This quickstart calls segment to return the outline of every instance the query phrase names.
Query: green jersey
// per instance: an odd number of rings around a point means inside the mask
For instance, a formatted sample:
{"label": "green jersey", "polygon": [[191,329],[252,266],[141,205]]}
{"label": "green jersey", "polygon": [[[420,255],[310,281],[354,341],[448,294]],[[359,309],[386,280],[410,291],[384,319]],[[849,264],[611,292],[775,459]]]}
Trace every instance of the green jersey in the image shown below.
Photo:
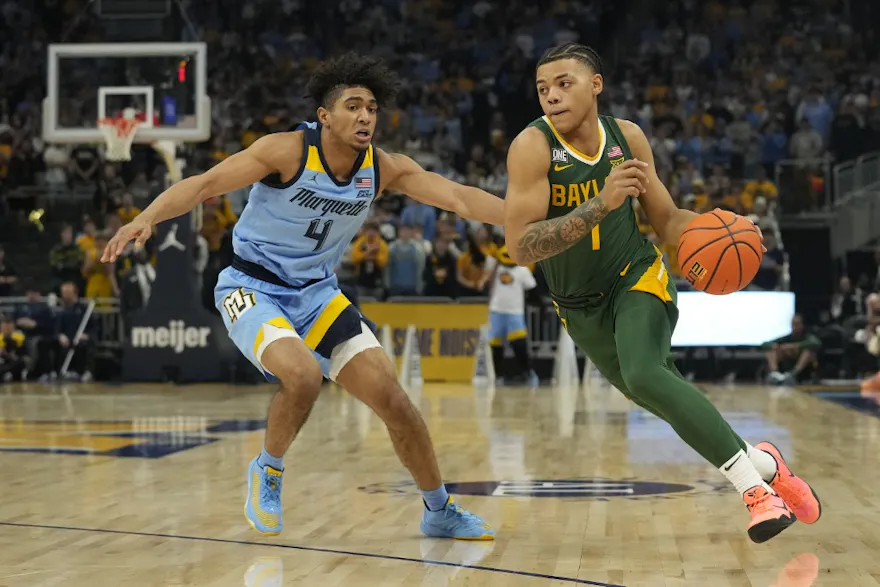
{"label": "green jersey", "polygon": [[[656,248],[639,232],[631,197],[623,205],[609,213],[589,235],[564,252],[539,262],[553,297],[576,299],[610,292],[617,279],[624,274],[630,264],[657,258]],[[633,156],[615,117],[599,116],[600,145],[597,153],[592,157],[582,153],[566,142],[545,115],[531,123],[543,133],[549,142],[551,154],[551,166],[548,173],[550,196],[547,218],[556,218],[567,214],[590,198],[597,197],[612,169]]]}

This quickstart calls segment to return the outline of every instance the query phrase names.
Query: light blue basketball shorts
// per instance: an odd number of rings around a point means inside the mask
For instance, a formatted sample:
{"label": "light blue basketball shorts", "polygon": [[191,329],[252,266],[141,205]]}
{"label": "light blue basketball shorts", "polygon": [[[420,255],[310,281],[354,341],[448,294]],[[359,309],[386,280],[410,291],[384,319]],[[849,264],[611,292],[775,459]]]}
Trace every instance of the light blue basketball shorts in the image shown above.
{"label": "light blue basketball shorts", "polygon": [[512,341],[524,338],[528,336],[525,315],[523,314],[514,314],[495,312],[490,312],[489,317],[489,337],[491,346],[503,346],[505,340]]}
{"label": "light blue basketball shorts", "polygon": [[222,316],[230,338],[244,355],[271,381],[278,380],[262,364],[261,359],[264,351],[274,341],[289,337],[303,340],[318,361],[325,377],[334,381],[344,366],[359,353],[369,348],[381,347],[374,333],[375,326],[353,305],[340,290],[335,276],[309,283],[301,288],[285,287],[257,279],[233,267],[221,271],[215,291],[215,304]]}

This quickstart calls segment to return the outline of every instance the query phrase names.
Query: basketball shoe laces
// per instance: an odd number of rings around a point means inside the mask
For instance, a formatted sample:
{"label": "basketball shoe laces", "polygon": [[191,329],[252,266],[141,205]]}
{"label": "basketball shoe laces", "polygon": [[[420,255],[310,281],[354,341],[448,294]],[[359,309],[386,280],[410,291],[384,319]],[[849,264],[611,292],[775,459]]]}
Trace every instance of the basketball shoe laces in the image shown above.
{"label": "basketball shoe laces", "polygon": [[464,521],[470,523],[480,526],[485,526],[486,522],[478,516],[471,513],[463,508],[453,501],[447,504],[446,510],[451,513],[452,516],[460,518]]}
{"label": "basketball shoe laces", "polygon": [[[813,497],[810,489],[804,482],[799,483],[791,483],[786,486],[787,494],[787,503],[790,508],[797,509]],[[775,477],[771,482],[771,486],[775,483],[784,483],[784,477],[782,471],[778,470]],[[795,477],[789,470],[785,477],[791,478]]]}
{"label": "basketball shoe laces", "polygon": [[773,494],[769,493],[762,487],[758,487],[745,492],[745,504],[748,510],[753,513],[759,514],[770,513],[775,506],[772,502]]}
{"label": "basketball shoe laces", "polygon": [[281,494],[282,482],[280,477],[273,475],[266,475],[266,480],[261,484],[260,499],[262,505],[272,507],[280,511],[281,501]]}

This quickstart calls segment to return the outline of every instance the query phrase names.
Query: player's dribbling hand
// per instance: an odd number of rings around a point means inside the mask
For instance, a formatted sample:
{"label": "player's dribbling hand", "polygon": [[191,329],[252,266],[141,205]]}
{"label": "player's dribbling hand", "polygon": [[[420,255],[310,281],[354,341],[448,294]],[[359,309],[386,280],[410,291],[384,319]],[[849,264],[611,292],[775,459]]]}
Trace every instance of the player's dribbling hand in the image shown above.
{"label": "player's dribbling hand", "polygon": [[760,227],[754,221],[750,216],[740,216],[749,222],[753,224],[762,242],[762,249],[765,254],[767,251],[766,247],[763,244],[763,233]]}
{"label": "player's dribbling hand", "polygon": [[146,220],[142,220],[137,216],[133,221],[119,229],[115,235],[109,241],[102,255],[101,259],[102,263],[115,262],[122,253],[129,241],[134,240],[135,244],[135,250],[140,250],[152,234],[152,228],[151,223]]}
{"label": "player's dribbling hand", "polygon": [[638,197],[645,192],[648,179],[645,170],[649,167],[647,163],[636,159],[632,159],[623,162],[612,170],[607,178],[604,186],[599,195],[608,210],[612,210],[621,206],[628,196]]}

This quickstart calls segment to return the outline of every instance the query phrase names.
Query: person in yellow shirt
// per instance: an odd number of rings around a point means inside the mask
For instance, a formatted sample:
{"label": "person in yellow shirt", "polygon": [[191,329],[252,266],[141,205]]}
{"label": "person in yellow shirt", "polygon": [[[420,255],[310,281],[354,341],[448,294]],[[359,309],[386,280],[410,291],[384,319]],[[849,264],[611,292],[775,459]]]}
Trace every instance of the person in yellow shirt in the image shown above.
{"label": "person in yellow shirt", "polygon": [[8,143],[5,139],[0,139],[0,178],[7,178],[9,163],[12,159],[13,151],[11,141],[11,135],[8,135]]}
{"label": "person in yellow shirt", "polygon": [[459,255],[457,262],[457,279],[459,286],[459,296],[481,296],[485,295],[486,286],[492,276],[497,263],[496,257],[487,255],[482,251],[478,238],[470,231],[467,236],[468,250]]}
{"label": "person in yellow shirt", "polygon": [[389,249],[388,245],[379,232],[379,225],[374,221],[369,221],[364,224],[362,235],[352,243],[352,262],[357,273],[357,284],[362,296],[378,297],[382,287],[384,270],[387,265],[389,256]]}
{"label": "person in yellow shirt", "polygon": [[96,236],[97,230],[95,222],[89,217],[85,215],[83,223],[83,232],[77,237],[76,242],[77,245],[87,256],[90,250],[94,250],[96,245]]}
{"label": "person in yellow shirt", "polygon": [[709,195],[706,191],[705,184],[702,179],[695,179],[693,182],[692,187],[695,204],[695,211],[698,213],[703,213],[711,210],[711,203]]}
{"label": "person in yellow shirt", "polygon": [[[689,116],[688,121],[694,128],[698,130],[697,134],[704,129],[710,131],[714,129],[715,123],[714,117],[706,112],[701,108]],[[705,136],[702,133],[701,136]]]}
{"label": "person in yellow shirt", "polygon": [[104,264],[99,261],[99,251],[103,251],[107,244],[108,236],[104,233],[98,233],[95,238],[95,247],[86,252],[82,273],[86,281],[86,298],[104,298],[114,297],[118,292],[115,276],[115,266],[111,263]]}
{"label": "person in yellow shirt", "polygon": [[778,196],[778,189],[774,182],[767,178],[766,171],[762,166],[758,166],[757,178],[747,183],[743,192],[748,195],[753,202],[756,197],[762,196],[769,201],[774,201]]}
{"label": "person in yellow shirt", "polygon": [[224,236],[227,234],[220,222],[218,215],[213,211],[205,209],[202,216],[202,222],[201,235],[207,242],[209,252],[215,252],[220,250]]}
{"label": "person in yellow shirt", "polygon": [[265,132],[252,129],[250,128],[242,132],[241,139],[241,143],[243,148],[247,148],[251,145],[257,140],[266,134]]}
{"label": "person in yellow shirt", "polygon": [[229,199],[226,195],[220,196],[220,203],[219,212],[222,217],[221,223],[224,223],[226,228],[231,228],[239,220],[233,209]]}
{"label": "person in yellow shirt", "polygon": [[121,207],[116,211],[123,224],[129,224],[135,217],[141,213],[141,209],[134,206],[133,195],[126,191],[122,196]]}
{"label": "person in yellow shirt", "polygon": [[482,253],[488,257],[497,258],[499,248],[497,244],[493,242],[490,230],[490,228],[485,225],[478,226],[476,233],[476,238]]}
{"label": "person in yellow shirt", "polygon": [[724,208],[731,210],[739,214],[750,214],[753,206],[754,198],[751,194],[747,194],[744,190],[744,186],[741,180],[733,183],[725,193],[722,203]]}
{"label": "person in yellow shirt", "polygon": [[732,211],[738,214],[742,212],[740,195],[731,189],[727,189],[719,191],[720,199],[720,207],[723,209]]}
{"label": "person in yellow shirt", "polygon": [[659,78],[655,78],[649,86],[646,93],[646,97],[649,102],[661,101],[667,98],[670,93],[670,87],[659,80]]}
{"label": "person in yellow shirt", "polygon": [[239,219],[232,209],[231,203],[225,194],[217,198],[212,198],[206,201],[206,211],[209,210],[216,218],[218,224],[223,230],[230,229]]}
{"label": "person in yellow shirt", "polygon": [[26,360],[27,353],[26,338],[23,332],[17,329],[13,320],[8,317],[0,317],[0,382],[7,382],[15,379],[24,380],[23,374],[27,365]]}

